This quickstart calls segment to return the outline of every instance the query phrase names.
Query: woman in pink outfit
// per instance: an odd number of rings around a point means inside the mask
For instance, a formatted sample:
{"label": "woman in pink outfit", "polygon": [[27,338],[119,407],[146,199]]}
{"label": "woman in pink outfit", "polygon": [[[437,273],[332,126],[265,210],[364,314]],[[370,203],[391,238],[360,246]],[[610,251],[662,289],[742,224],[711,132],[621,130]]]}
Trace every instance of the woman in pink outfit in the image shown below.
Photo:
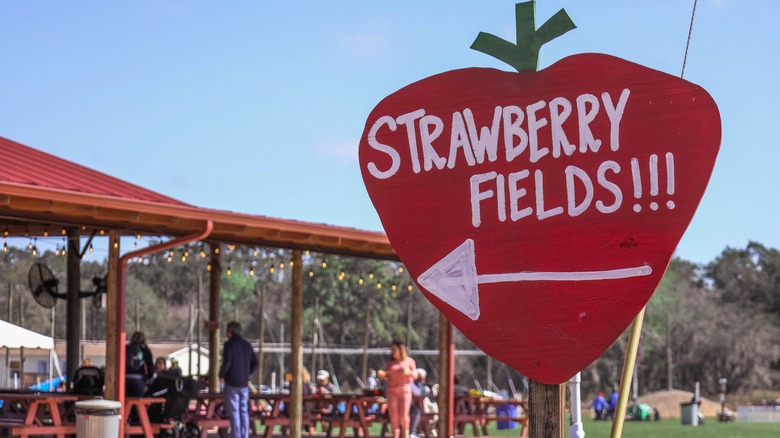
{"label": "woman in pink outfit", "polygon": [[411,382],[417,378],[416,365],[414,360],[408,356],[406,348],[403,343],[396,341],[391,344],[391,358],[387,363],[385,370],[380,370],[378,375],[387,381],[385,394],[387,401],[388,414],[394,438],[409,438],[410,408],[412,399]]}

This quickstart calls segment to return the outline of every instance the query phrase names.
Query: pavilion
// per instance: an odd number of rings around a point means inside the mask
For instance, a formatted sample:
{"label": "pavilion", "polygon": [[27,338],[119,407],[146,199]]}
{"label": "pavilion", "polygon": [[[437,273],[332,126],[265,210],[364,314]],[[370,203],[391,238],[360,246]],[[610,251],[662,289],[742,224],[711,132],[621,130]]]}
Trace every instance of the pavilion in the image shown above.
{"label": "pavilion", "polygon": [[[0,137],[0,158],[5,165],[0,177],[0,216],[6,237],[45,236],[51,231],[59,231],[68,238],[66,291],[79,291],[80,285],[81,237],[88,238],[87,245],[98,232],[107,234],[109,242],[107,293],[106,398],[124,402],[125,344],[127,338],[125,324],[126,303],[125,276],[128,260],[196,241],[207,242],[210,249],[210,264],[209,289],[208,351],[220,351],[219,318],[221,246],[225,243],[292,249],[291,370],[294,377],[291,387],[291,416],[299,421],[290,430],[290,437],[300,437],[301,401],[300,369],[303,357],[301,345],[302,285],[302,253],[307,250],[333,254],[392,260],[399,260],[384,233],[196,207],[10,140]],[[442,315],[440,321],[440,345],[447,345],[440,354],[440,376],[450,376],[440,383],[440,404],[450,409],[440,409],[440,430],[453,431],[451,383],[453,362],[452,327]],[[67,364],[79,363],[81,308],[78,295],[70,292],[67,296]],[[120,237],[138,235],[170,237],[168,241],[121,254]],[[217,353],[209,356],[209,370],[218,370]],[[210,388],[219,388],[216,373],[212,371],[209,377]],[[71,366],[67,372],[70,377],[76,368]]]}

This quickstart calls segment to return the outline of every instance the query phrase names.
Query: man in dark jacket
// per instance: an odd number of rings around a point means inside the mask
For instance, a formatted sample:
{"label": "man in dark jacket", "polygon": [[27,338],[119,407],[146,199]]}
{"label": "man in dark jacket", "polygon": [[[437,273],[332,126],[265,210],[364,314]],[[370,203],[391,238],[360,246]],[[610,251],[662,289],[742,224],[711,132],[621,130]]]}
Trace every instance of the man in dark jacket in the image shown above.
{"label": "man in dark jacket", "polygon": [[249,436],[249,420],[248,409],[249,391],[248,384],[250,374],[254,372],[258,366],[258,361],[250,344],[241,335],[242,329],[240,324],[234,320],[227,324],[226,333],[228,340],[224,345],[222,356],[222,364],[219,374],[224,383],[225,406],[231,425],[231,436],[235,438],[244,438]]}

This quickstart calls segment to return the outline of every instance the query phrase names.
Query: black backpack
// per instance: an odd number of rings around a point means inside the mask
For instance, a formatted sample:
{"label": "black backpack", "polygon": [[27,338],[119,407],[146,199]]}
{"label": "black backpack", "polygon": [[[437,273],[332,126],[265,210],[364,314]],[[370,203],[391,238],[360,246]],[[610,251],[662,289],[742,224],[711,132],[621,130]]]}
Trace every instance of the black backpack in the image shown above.
{"label": "black backpack", "polygon": [[128,344],[126,351],[126,373],[141,374],[145,374],[145,365],[143,352],[141,348],[138,344],[130,343],[132,344]]}

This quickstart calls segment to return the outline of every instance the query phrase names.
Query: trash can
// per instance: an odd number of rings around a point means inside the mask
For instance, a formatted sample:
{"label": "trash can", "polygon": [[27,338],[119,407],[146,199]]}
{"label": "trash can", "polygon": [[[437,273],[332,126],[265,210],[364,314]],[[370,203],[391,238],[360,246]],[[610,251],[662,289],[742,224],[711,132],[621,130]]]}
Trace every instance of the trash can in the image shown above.
{"label": "trash can", "polygon": [[690,425],[697,426],[699,417],[699,405],[696,403],[690,402],[692,403],[681,403],[681,421],[683,425]]}
{"label": "trash can", "polygon": [[[517,418],[517,405],[505,404],[507,405],[496,405],[496,417],[506,417]],[[502,420],[498,420],[497,423],[497,429],[501,430],[506,429],[515,429],[518,427],[518,423],[516,421]]]}
{"label": "trash can", "polygon": [[77,436],[80,438],[118,438],[119,432],[119,426],[121,418],[120,413],[121,404],[117,401],[98,399],[86,400],[75,402],[75,411],[77,419]]}

